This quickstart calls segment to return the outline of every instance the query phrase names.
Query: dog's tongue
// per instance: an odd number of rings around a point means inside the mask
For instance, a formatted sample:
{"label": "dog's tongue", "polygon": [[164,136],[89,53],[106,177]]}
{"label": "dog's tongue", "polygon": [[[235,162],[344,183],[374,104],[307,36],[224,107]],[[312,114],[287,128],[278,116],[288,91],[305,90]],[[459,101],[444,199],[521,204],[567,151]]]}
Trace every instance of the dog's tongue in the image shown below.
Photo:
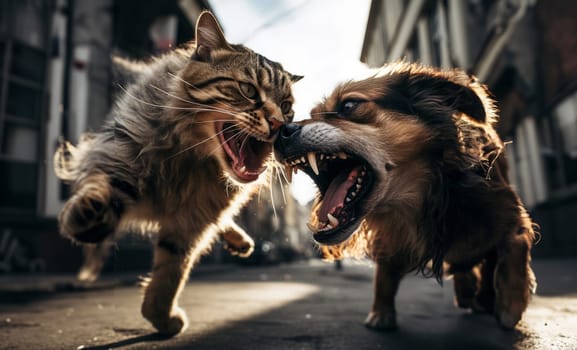
{"label": "dog's tongue", "polygon": [[348,191],[355,183],[360,171],[360,166],[347,173],[347,171],[342,171],[333,179],[325,193],[321,206],[318,211],[317,214],[319,221],[323,222],[327,222],[328,220],[327,214],[334,213],[336,208],[342,208],[344,205],[345,198]]}

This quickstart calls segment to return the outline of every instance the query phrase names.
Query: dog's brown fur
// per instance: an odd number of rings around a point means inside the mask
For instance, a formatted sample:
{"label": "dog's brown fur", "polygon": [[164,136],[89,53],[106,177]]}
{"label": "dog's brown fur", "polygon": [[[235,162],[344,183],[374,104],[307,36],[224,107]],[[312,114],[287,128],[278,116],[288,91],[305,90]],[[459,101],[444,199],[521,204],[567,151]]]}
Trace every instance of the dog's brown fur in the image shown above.
{"label": "dog's brown fur", "polygon": [[[318,184],[335,177],[331,174],[355,163],[328,164],[335,154],[345,154],[367,168],[370,175],[359,187],[347,191],[363,195],[333,212],[340,222],[336,228],[331,227],[321,210],[328,186],[320,186],[321,193],[312,210],[310,225],[326,257],[335,259],[366,252],[376,263],[374,303],[365,323],[370,328],[384,329],[396,327],[395,295],[403,275],[414,270],[428,272],[441,280],[445,263],[454,277],[456,303],[461,307],[494,313],[504,328],[513,328],[520,319],[536,284],[530,265],[530,250],[535,237],[533,224],[516,193],[509,184],[504,145],[493,127],[498,117],[495,105],[486,88],[472,77],[459,70],[444,71],[406,63],[395,63],[384,67],[381,71],[368,79],[344,83],[311,111],[312,119],[284,127],[276,144],[277,157],[289,165],[306,171]],[[301,160],[310,156],[310,152],[317,153],[320,175],[314,175],[309,162]],[[348,220],[355,215],[359,220]]]}

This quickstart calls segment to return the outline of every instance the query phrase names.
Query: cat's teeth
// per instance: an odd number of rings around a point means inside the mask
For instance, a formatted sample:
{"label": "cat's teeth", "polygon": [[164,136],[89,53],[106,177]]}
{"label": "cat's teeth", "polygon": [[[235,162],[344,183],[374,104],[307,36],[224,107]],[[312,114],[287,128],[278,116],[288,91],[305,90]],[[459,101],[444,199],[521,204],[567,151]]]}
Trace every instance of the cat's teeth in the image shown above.
{"label": "cat's teeth", "polygon": [[337,218],[335,218],[332,214],[328,213],[327,216],[331,226],[335,227],[339,225],[339,222]]}
{"label": "cat's teeth", "polygon": [[313,152],[308,152],[307,155],[308,160],[309,164],[313,171],[318,177],[319,174],[319,170],[317,164],[316,158],[316,154]]}

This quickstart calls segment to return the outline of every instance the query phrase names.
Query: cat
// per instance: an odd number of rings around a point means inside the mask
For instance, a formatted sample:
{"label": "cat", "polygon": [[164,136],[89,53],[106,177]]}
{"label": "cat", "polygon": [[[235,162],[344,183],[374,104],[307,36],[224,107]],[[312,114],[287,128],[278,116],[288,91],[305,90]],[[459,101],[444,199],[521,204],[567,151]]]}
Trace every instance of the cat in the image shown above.
{"label": "cat", "polygon": [[285,71],[281,64],[274,62],[242,45],[228,43],[214,16],[205,10],[197,20],[195,41],[144,63],[117,59],[116,63],[132,77],[133,83],[121,88],[122,92],[111,112],[111,116],[100,132],[84,135],[77,146],[62,142],[54,157],[55,172],[60,179],[71,184],[72,194],[63,207],[58,217],[61,234],[77,242],[93,244],[105,241],[126,230],[154,233],[156,237],[151,277],[145,288],[141,314],[163,335],[175,335],[187,327],[186,313],[178,306],[178,299],[193,264],[208,250],[219,234],[232,254],[249,256],[255,243],[232,219],[260,185],[266,181],[272,163],[272,144],[281,125],[292,120],[294,114],[292,84],[303,78]]}

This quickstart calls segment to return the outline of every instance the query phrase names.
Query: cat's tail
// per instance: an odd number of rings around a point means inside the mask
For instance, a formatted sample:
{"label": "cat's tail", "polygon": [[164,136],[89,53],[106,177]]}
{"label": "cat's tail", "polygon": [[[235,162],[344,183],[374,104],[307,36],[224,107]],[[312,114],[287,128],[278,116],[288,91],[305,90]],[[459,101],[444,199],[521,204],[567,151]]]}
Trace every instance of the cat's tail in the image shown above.
{"label": "cat's tail", "polygon": [[75,146],[62,138],[59,139],[59,145],[54,155],[54,170],[57,177],[63,181],[68,182],[72,182],[76,180],[79,174],[81,160],[83,159],[86,152],[91,146],[95,138],[95,135],[90,133],[85,133],[81,135],[80,140],[77,146]]}

